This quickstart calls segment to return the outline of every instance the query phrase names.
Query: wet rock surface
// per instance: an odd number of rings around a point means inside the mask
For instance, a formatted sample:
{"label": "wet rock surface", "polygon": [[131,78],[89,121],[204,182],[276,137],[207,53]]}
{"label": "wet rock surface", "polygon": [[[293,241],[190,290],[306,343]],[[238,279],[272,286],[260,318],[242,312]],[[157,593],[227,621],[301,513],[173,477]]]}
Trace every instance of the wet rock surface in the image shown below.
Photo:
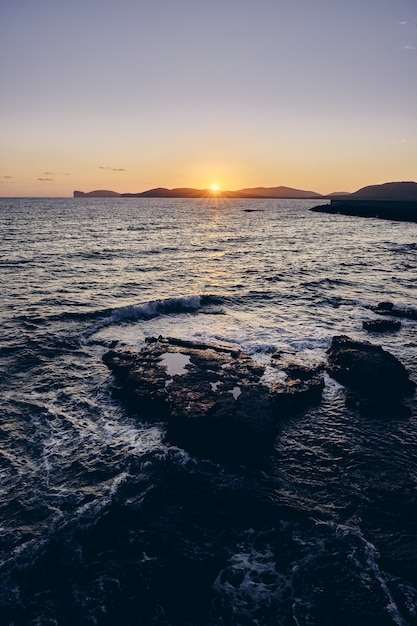
{"label": "wet rock surface", "polygon": [[348,404],[357,406],[362,413],[374,415],[408,414],[408,409],[402,403],[403,397],[414,393],[416,386],[414,382],[410,380],[407,370],[399,360],[380,346],[365,342],[355,341],[346,336],[342,335],[333,337],[328,353],[327,371],[335,380],[348,387]]}
{"label": "wet rock surface", "polygon": [[194,454],[211,458],[241,461],[258,458],[272,449],[277,432],[279,418],[301,410],[311,403],[319,401],[324,384],[320,372],[297,365],[289,365],[285,370],[286,380],[267,386],[262,379],[266,368],[254,362],[249,356],[232,349],[162,337],[148,339],[146,348],[139,353],[122,349],[111,350],[103,356],[103,360],[115,377],[117,384],[116,391],[134,413],[143,419],[166,422],[166,437],[172,443]]}

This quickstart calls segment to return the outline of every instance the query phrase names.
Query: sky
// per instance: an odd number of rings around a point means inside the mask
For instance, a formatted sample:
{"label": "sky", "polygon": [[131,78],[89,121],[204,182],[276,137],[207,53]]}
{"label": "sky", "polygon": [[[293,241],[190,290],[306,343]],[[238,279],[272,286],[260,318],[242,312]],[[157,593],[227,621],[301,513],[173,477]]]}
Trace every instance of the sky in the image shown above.
{"label": "sky", "polygon": [[76,190],[106,189],[134,193],[157,187],[236,188],[285,186],[324,193],[354,191],[366,185],[405,180],[417,181],[417,0],[116,0],[0,0],[0,196],[34,196],[69,197]]}

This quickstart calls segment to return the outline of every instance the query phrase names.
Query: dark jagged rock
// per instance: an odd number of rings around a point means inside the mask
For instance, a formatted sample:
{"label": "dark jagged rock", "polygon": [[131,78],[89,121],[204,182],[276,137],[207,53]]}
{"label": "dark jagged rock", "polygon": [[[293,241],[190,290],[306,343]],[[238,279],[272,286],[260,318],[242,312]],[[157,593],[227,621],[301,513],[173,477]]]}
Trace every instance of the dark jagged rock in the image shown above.
{"label": "dark jagged rock", "polygon": [[316,370],[312,371],[298,366],[289,366],[287,370],[287,381],[267,387],[262,380],[265,368],[238,351],[218,346],[198,344],[172,338],[148,339],[146,348],[140,352],[111,350],[102,358],[117,380],[119,394],[133,411],[144,419],[167,422],[166,435],[169,441],[195,454],[213,458],[235,461],[248,460],[262,456],[271,450],[277,433],[277,422],[279,417],[304,408],[310,403],[319,400],[323,386],[323,379]]}
{"label": "dark jagged rock", "polygon": [[355,341],[344,335],[334,337],[328,351],[328,361],[327,370],[329,374],[339,382],[349,388],[348,403],[357,405],[362,412],[377,415],[402,414],[407,410],[402,405],[401,401],[404,396],[414,392],[416,385],[410,380],[407,370],[399,360],[380,346],[365,342]]}
{"label": "dark jagged rock", "polygon": [[401,322],[397,320],[391,320],[385,319],[387,320],[369,320],[363,321],[363,328],[369,332],[375,333],[379,333],[391,331],[398,331],[401,327]]}

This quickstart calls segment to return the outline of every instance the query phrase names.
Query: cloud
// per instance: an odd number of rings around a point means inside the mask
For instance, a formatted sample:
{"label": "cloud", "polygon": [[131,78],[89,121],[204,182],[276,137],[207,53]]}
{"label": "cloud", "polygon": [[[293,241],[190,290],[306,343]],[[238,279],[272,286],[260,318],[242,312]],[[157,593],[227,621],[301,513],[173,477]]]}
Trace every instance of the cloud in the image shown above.
{"label": "cloud", "polygon": [[126,169],[122,168],[116,168],[105,166],[99,166],[99,170],[100,169],[117,172],[122,172],[127,171]]}
{"label": "cloud", "polygon": [[416,46],[409,44],[405,44],[407,45],[402,46],[404,50],[415,50],[417,49]]}
{"label": "cloud", "polygon": [[59,172],[52,172],[46,171],[42,173],[46,176],[66,176],[71,175],[67,172],[63,172],[65,173]]}
{"label": "cloud", "polygon": [[53,182],[54,179],[48,178],[44,178],[40,177],[36,180],[44,182]]}
{"label": "cloud", "polygon": [[13,177],[12,176],[4,175],[3,178],[8,179],[12,179]]}
{"label": "cloud", "polygon": [[409,137],[404,137],[400,139],[394,140],[390,142],[388,142],[392,145],[411,146],[417,145],[417,136],[413,136]]}
{"label": "cloud", "polygon": [[408,23],[408,21],[406,20],[399,20],[398,23],[400,25],[407,25]]}

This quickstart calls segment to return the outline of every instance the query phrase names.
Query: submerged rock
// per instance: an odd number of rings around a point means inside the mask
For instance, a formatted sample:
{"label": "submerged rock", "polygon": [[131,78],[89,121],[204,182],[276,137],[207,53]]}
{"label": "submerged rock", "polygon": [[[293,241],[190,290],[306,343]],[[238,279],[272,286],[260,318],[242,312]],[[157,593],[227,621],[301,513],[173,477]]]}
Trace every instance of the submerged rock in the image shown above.
{"label": "submerged rock", "polygon": [[356,404],[361,411],[369,414],[382,415],[404,413],[408,410],[401,403],[403,397],[414,392],[416,385],[410,380],[407,370],[399,360],[380,346],[365,342],[354,341],[345,335],[333,337],[328,353],[328,360],[327,371],[336,380],[350,389],[349,400],[351,404]]}
{"label": "submerged rock", "polygon": [[254,362],[249,356],[232,349],[162,337],[158,339],[148,339],[146,348],[140,352],[111,350],[102,358],[114,375],[118,384],[118,392],[131,409],[143,419],[167,422],[166,435],[169,441],[195,454],[212,458],[242,461],[259,457],[271,451],[277,432],[278,418],[303,408],[309,403],[320,399],[323,381],[319,373],[297,366],[287,367],[287,380],[283,383],[275,383],[268,387],[262,379],[266,368]]}

